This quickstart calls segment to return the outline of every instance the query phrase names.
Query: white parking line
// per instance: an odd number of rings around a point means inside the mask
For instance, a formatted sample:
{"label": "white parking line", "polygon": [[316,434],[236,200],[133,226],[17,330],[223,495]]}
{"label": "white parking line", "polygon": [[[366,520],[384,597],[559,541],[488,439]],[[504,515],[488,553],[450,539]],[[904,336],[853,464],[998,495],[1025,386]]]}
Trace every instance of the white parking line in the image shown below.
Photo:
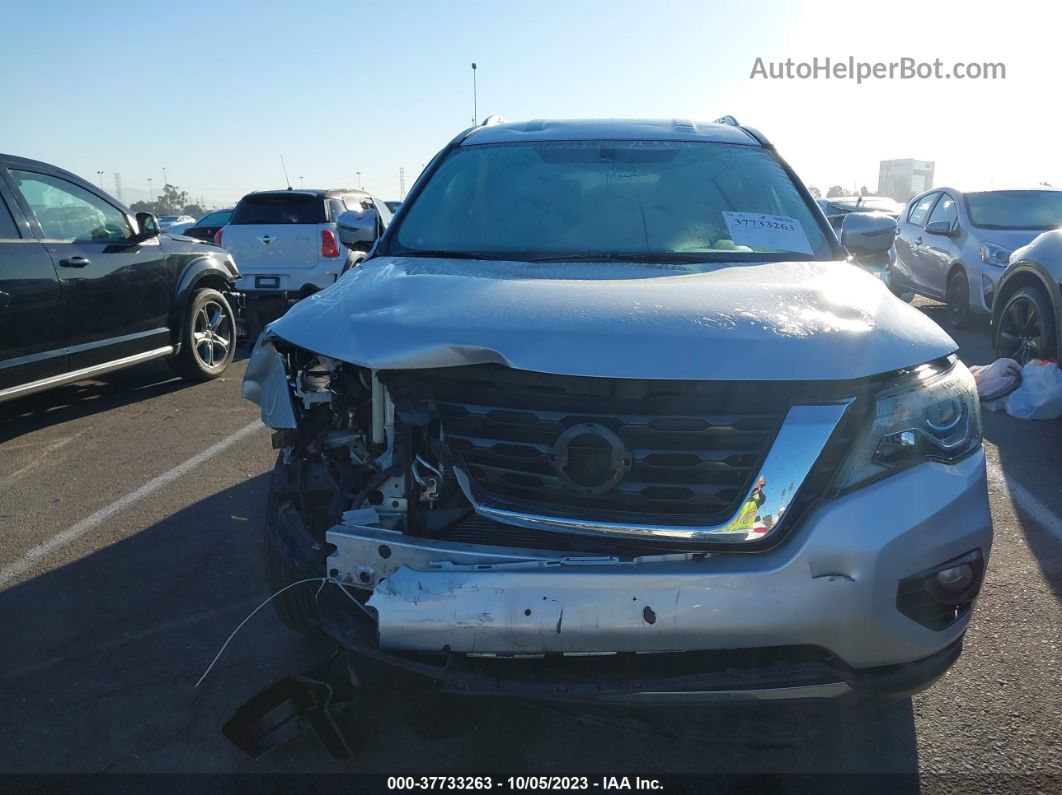
{"label": "white parking line", "polygon": [[990,459],[987,463],[987,474],[990,482],[1008,491],[1014,505],[1022,510],[1025,514],[1062,541],[1062,520],[1043,504],[1029,491],[1014,479],[1008,479],[1002,468]]}
{"label": "white parking line", "polygon": [[252,422],[170,470],[154,478],[135,490],[119,498],[46,541],[31,548],[19,559],[0,570],[0,587],[4,587],[11,581],[25,572],[41,559],[76,540],[100,525],[109,518],[155,492],[201,465],[263,426],[258,419]]}

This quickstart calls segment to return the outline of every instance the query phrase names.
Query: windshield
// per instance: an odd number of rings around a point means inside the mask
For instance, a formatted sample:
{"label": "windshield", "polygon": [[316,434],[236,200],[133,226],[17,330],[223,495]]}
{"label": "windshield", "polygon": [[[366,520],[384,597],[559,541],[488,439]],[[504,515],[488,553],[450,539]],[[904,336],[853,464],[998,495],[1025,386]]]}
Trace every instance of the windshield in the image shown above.
{"label": "windshield", "polygon": [[529,260],[603,257],[714,261],[833,258],[832,246],[780,162],[769,152],[758,147],[700,142],[575,141],[464,146],[450,154],[407,210],[391,246],[391,253],[467,256]]}
{"label": "windshield", "polygon": [[1046,230],[1062,225],[1062,191],[1048,190],[1024,190],[1020,191],[998,191],[966,194],[965,199],[971,222],[977,227]]}
{"label": "windshield", "polygon": [[207,226],[224,226],[228,221],[232,213],[232,210],[224,210],[210,213],[199,220],[196,225]]}
{"label": "windshield", "polygon": [[904,207],[892,199],[885,197],[873,197],[861,196],[859,197],[848,197],[831,200],[831,204],[842,210],[848,211],[857,210],[883,212],[898,215]]}

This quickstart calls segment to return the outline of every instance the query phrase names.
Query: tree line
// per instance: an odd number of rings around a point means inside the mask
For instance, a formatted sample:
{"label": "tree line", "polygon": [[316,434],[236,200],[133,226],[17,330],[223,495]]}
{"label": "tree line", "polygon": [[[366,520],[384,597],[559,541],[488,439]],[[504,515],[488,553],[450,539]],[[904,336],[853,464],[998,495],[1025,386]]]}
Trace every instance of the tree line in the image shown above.
{"label": "tree line", "polygon": [[134,212],[148,212],[157,216],[176,215],[188,215],[197,219],[207,211],[197,203],[190,202],[188,193],[171,184],[166,184],[158,196],[152,201],[138,201],[131,204],[130,209]]}

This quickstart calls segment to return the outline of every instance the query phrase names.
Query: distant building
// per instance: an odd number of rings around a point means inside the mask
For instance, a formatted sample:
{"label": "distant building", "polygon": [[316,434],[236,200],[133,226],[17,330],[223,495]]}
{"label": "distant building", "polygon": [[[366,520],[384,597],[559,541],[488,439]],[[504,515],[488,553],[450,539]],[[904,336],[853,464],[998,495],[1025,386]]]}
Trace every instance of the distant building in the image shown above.
{"label": "distant building", "polygon": [[912,197],[933,187],[934,161],[921,161],[912,159],[880,160],[878,188],[877,193],[881,196],[887,196],[899,202],[905,202]]}

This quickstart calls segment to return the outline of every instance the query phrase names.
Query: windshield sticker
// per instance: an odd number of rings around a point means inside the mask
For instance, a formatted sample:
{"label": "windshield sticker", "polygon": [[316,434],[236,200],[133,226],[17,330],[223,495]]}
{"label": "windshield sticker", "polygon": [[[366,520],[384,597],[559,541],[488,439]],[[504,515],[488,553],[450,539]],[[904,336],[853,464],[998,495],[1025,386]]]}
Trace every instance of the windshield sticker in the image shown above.
{"label": "windshield sticker", "polygon": [[813,254],[808,238],[800,222],[793,218],[781,216],[742,212],[724,212],[723,216],[734,244],[747,246],[755,251],[776,250]]}

